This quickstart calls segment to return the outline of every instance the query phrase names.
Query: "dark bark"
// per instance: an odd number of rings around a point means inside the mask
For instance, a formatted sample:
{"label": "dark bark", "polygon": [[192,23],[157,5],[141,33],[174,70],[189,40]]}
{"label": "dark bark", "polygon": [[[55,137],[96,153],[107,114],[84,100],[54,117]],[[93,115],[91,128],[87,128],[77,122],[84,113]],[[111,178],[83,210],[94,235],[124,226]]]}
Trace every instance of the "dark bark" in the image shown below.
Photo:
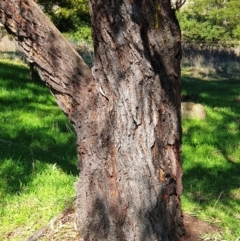
{"label": "dark bark", "polygon": [[147,240],[176,241],[184,233],[180,199],[182,190],[181,177],[182,173],[180,155],[181,130],[180,107],[180,75],[181,41],[179,26],[169,0],[90,0],[91,15],[93,31],[95,59],[92,75],[82,60],[30,0],[2,0],[0,4],[1,20],[6,28],[12,32],[31,60],[35,62],[42,78],[51,89],[63,111],[68,115],[73,124],[77,134],[80,175],[76,188],[77,196],[77,210],[81,233],[83,240]]}
{"label": "dark bark", "polygon": [[29,74],[30,80],[34,81],[32,80],[34,80],[34,63],[30,62],[29,63]]}

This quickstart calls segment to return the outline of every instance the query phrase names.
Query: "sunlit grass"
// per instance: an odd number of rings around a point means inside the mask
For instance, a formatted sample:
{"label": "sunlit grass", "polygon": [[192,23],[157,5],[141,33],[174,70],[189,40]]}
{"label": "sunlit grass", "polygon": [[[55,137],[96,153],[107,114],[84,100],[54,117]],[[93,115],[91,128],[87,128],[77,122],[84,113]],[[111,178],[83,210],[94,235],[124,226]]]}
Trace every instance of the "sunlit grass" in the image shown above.
{"label": "sunlit grass", "polygon": [[186,94],[198,94],[197,102],[202,104],[206,107],[207,113],[207,117],[204,121],[196,120],[183,120],[183,150],[182,154],[184,174],[183,179],[184,192],[182,198],[182,203],[184,211],[216,225],[220,228],[221,232],[210,240],[237,240],[240,236],[240,103],[238,99],[240,91],[240,80],[236,79],[228,79],[216,80],[216,78],[205,80],[190,77],[188,71],[185,71],[182,78],[183,92]]}
{"label": "sunlit grass", "polygon": [[0,240],[22,240],[44,225],[64,208],[69,200],[76,194],[73,185],[77,178],[76,157],[75,135],[70,123],[57,106],[53,98],[46,87],[37,78],[34,82],[29,80],[29,72],[26,66],[16,63],[5,61],[0,61],[0,123],[1,127],[0,132],[0,184]]}

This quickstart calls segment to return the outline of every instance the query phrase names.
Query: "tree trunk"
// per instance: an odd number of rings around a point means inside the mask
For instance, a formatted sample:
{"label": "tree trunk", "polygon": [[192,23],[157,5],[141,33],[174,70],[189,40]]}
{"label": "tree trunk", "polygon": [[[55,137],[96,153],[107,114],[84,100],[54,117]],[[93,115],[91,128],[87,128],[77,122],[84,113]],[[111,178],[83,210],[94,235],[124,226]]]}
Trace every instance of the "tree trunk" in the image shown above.
{"label": "tree trunk", "polygon": [[77,199],[77,211],[82,239],[86,240],[167,241],[177,241],[184,233],[180,199],[182,190],[181,177],[182,173],[180,155],[181,130],[180,105],[180,76],[181,38],[178,22],[169,0],[114,0],[89,0],[93,31],[95,60],[92,74],[83,61],[31,0],[1,0],[0,5],[1,22],[15,37],[31,60],[35,62],[41,77],[47,84],[56,98],[59,105],[71,120],[77,133],[78,154],[80,173],[79,180],[76,185]]}

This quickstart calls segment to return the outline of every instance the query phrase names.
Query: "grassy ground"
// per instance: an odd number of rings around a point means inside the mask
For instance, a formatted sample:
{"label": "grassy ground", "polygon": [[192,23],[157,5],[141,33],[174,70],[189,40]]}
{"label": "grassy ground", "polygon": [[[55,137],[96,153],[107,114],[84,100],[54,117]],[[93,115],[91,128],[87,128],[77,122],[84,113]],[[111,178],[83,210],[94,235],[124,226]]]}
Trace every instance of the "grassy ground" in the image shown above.
{"label": "grassy ground", "polygon": [[75,194],[73,183],[76,179],[77,174],[76,163],[76,157],[75,136],[70,124],[65,116],[62,114],[48,90],[40,81],[29,81],[29,70],[24,66],[18,64],[14,64],[4,61],[0,61],[0,154],[0,240],[21,240],[49,221],[54,216],[62,210]]}
{"label": "grassy ground", "polygon": [[[69,203],[74,195],[73,184],[77,177],[75,136],[71,126],[65,116],[61,113],[46,87],[39,81],[30,82],[29,77],[29,71],[25,66],[0,60],[0,154],[0,240],[22,240],[47,223]],[[184,66],[182,78],[183,94],[196,97],[195,101],[207,107],[207,117],[205,121],[193,120],[183,120],[183,162],[184,174],[183,178],[184,190],[182,198],[184,211],[216,225],[220,227],[221,233],[211,236],[201,236],[206,240],[221,240],[236,241],[240,236],[240,110],[240,74],[239,65],[234,65],[229,72],[216,72],[214,65],[211,69],[202,66]],[[65,240],[60,238],[54,240]]]}
{"label": "grassy ground", "polygon": [[[221,233],[211,238],[218,238],[217,240],[240,240],[240,130],[240,67],[235,63],[235,71],[227,73],[226,72],[216,73],[216,68],[212,68],[207,70],[208,66],[201,66],[200,72],[198,67],[184,67],[182,77],[182,86],[184,95],[194,96],[197,98],[195,101],[204,105],[207,111],[207,117],[204,121],[196,120],[183,120],[183,154],[182,152],[184,173],[183,180],[184,191],[182,199],[184,211],[216,225],[221,228]],[[232,62],[230,66],[234,66]]]}

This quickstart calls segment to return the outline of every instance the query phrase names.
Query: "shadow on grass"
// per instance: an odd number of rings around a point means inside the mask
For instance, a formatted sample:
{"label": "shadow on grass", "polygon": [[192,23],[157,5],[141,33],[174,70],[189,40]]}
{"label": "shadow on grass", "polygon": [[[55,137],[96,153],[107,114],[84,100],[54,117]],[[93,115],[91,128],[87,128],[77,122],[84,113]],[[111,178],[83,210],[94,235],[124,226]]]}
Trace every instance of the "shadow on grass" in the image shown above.
{"label": "shadow on grass", "polygon": [[227,212],[229,212],[237,214],[240,203],[239,193],[234,193],[237,195],[234,195],[233,190],[239,189],[239,185],[240,177],[239,179],[240,171],[240,164],[236,163],[231,163],[224,167],[220,166],[216,166],[210,168],[200,164],[194,166],[190,169],[185,172],[183,180],[185,191],[191,193],[187,195],[191,200],[200,204],[202,208],[208,207],[214,207],[215,204],[219,196],[221,201],[226,206]]}
{"label": "shadow on grass", "polygon": [[1,127],[0,132],[0,175],[1,189],[7,193],[14,194],[19,191],[20,185],[26,185],[33,178],[36,172],[43,172],[45,163],[59,166],[62,170],[68,174],[77,174],[76,161],[77,157],[76,150],[76,136],[72,127],[68,120],[57,106],[47,87],[38,79],[35,81],[29,81],[29,70],[22,66],[0,63],[0,123]]}
{"label": "shadow on grass", "polygon": [[[182,85],[183,93],[189,95],[197,94],[197,102],[207,107],[207,117],[205,121],[187,120],[183,120],[183,151],[182,156],[184,173],[183,177],[184,195],[192,201],[199,204],[204,210],[215,205],[219,197],[222,209],[231,216],[239,212],[236,207],[240,206],[240,97],[240,80],[230,78],[227,80],[217,80],[215,79],[206,81],[196,78],[192,78],[183,75],[182,80]],[[237,191],[236,195],[231,194],[233,190]]]}

